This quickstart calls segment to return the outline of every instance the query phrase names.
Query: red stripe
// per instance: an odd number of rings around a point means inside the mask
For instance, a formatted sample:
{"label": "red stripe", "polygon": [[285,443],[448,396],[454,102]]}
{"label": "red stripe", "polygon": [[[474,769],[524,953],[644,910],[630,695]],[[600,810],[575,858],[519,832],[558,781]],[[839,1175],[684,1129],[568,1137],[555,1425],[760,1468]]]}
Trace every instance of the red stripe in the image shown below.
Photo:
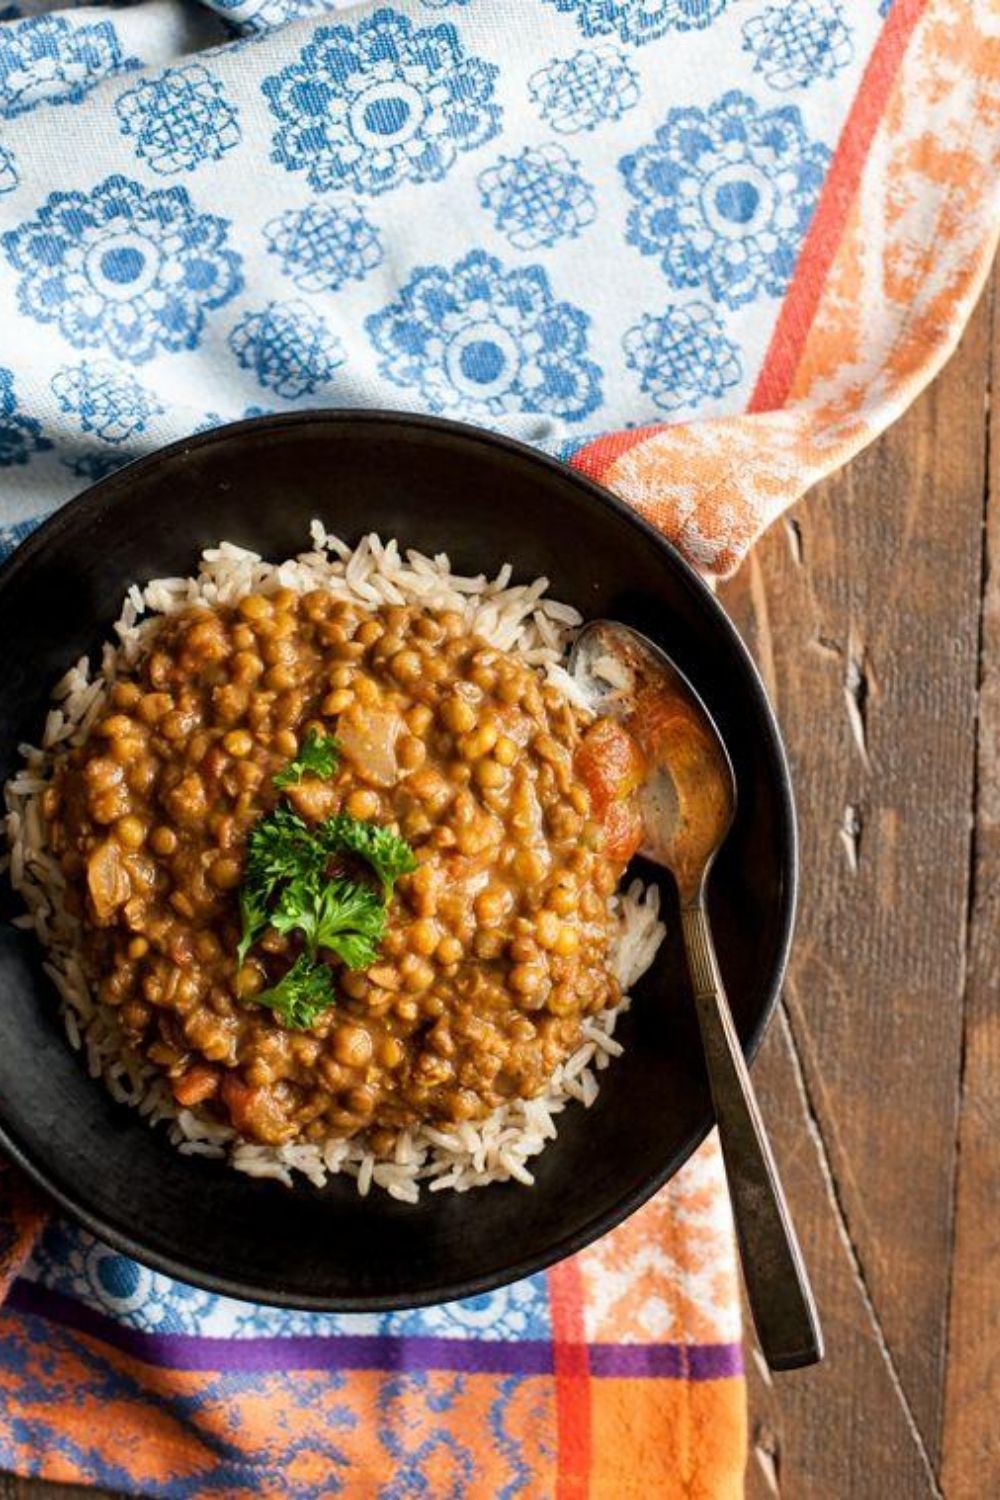
{"label": "red stripe", "polygon": [[585,1338],[582,1285],[578,1263],[572,1259],[561,1262],[548,1272],[553,1338],[558,1446],[556,1500],[585,1500],[589,1493],[591,1446],[590,1372],[589,1350]]}
{"label": "red stripe", "polygon": [[616,459],[632,448],[663,429],[666,424],[661,423],[639,428],[633,428],[605,434],[580,448],[569,460],[570,465],[595,481],[600,481]]}
{"label": "red stripe", "polygon": [[895,78],[914,29],[927,0],[895,0],[868,62],[829,169],[818,204],[801,249],[792,283],[785,297],[747,411],[758,412],[780,408],[787,401],[834,257],[840,244],[873,139],[888,102]]}

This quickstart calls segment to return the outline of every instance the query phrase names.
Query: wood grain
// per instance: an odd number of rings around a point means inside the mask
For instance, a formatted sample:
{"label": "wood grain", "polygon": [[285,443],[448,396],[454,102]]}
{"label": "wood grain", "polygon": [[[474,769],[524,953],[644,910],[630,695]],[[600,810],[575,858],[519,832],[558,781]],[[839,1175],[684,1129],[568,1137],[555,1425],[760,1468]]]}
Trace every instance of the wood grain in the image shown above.
{"label": "wood grain", "polygon": [[[802,834],[803,889],[798,938],[781,1011],[754,1071],[824,1316],[829,1358],[821,1369],[770,1378],[750,1356],[750,1500],[922,1500],[926,1495],[973,1500],[999,1492],[1000,1159],[1000,666],[1000,439],[993,446],[986,554],[989,577],[981,610],[989,366],[1000,347],[1000,318],[983,302],[951,364],[908,415],[845,472],[828,481],[766,539],[723,597],[755,652],[783,720],[797,786]],[[103,1492],[0,1476],[0,1500],[115,1500]]]}
{"label": "wood grain", "polygon": [[773,1500],[777,1496],[806,1500],[907,1500],[935,1493],[933,1478],[899,1394],[897,1381],[874,1327],[870,1300],[838,1210],[831,1205],[835,1194],[826,1153],[807,1096],[786,1013],[782,1010],[764,1045],[755,1073],[807,1262],[820,1302],[828,1354],[822,1367],[792,1375],[769,1375],[754,1345],[748,1311],[744,1308],[748,1336],[749,1460],[746,1491],[751,1500]]}
{"label": "wood grain", "polygon": [[939,1493],[965,975],[977,708],[989,309],[984,302],[940,380],[879,443],[819,489],[763,542],[724,598],[758,657],[778,705],[798,791],[802,837],[802,893],[798,933],[785,996],[785,1020],[761,1063],[760,1084],[811,1261],[831,1348],[824,1370],[751,1386],[751,1495],[911,1497]]}
{"label": "wood grain", "polygon": [[1000,1491],[1000,1093],[1000,298],[994,295],[991,393],[992,415],[986,536],[986,577],[982,629],[976,807],[958,1171],[943,1457],[943,1487],[950,1500],[973,1500]]}

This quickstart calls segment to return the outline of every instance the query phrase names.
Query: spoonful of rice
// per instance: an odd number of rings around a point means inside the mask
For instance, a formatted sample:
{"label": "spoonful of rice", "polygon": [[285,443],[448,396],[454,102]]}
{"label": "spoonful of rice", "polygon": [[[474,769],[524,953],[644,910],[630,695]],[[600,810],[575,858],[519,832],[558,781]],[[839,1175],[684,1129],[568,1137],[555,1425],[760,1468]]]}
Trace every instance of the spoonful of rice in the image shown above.
{"label": "spoonful of rice", "polygon": [[680,898],[682,932],[734,1215],[748,1297],[762,1351],[772,1370],[793,1369],[822,1359],[823,1343],[813,1296],[719,971],[706,907],[706,889],[712,864],[732,825],[736,806],[736,779],[720,733],[700,698],[674,663],[649,639],[620,623],[597,619],[581,630],[570,659],[570,673],[594,714],[620,722],[640,750],[646,771],[634,793],[643,826],[641,853],[673,874]]}

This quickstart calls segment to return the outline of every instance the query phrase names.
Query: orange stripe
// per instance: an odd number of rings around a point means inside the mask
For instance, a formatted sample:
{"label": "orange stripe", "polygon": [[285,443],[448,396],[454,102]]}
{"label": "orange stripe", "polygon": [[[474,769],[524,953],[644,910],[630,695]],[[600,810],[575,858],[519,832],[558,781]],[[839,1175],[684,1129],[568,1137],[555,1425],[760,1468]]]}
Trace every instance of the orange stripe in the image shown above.
{"label": "orange stripe", "polygon": [[585,1336],[582,1279],[576,1258],[555,1265],[548,1273],[553,1335],[558,1450],[556,1500],[587,1500],[590,1490],[591,1441],[591,1404],[589,1354]]}
{"label": "orange stripe", "polygon": [[882,117],[908,43],[927,0],[895,0],[868,62],[829,169],[815,213],[799,254],[795,274],[779,313],[765,359],[746,411],[753,413],[778,409],[787,401],[831,265],[838,249],[873,139]]}
{"label": "orange stripe", "polygon": [[592,1500],[744,1500],[743,1476],[747,1453],[747,1421],[745,1383],[741,1377],[706,1381],[602,1379],[592,1383],[593,1465],[591,1484]]}

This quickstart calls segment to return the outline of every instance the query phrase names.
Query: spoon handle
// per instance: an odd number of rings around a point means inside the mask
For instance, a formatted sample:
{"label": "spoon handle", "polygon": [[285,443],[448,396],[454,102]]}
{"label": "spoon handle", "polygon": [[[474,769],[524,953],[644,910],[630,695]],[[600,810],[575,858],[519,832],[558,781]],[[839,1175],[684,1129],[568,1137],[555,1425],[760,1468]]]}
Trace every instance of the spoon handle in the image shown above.
{"label": "spoon handle", "polygon": [[761,1349],[771,1370],[788,1370],[816,1363],[823,1358],[823,1341],[812,1291],[720,975],[704,902],[700,898],[682,907],[682,929],[694,991],[696,1007],[733,1210],[746,1288]]}

